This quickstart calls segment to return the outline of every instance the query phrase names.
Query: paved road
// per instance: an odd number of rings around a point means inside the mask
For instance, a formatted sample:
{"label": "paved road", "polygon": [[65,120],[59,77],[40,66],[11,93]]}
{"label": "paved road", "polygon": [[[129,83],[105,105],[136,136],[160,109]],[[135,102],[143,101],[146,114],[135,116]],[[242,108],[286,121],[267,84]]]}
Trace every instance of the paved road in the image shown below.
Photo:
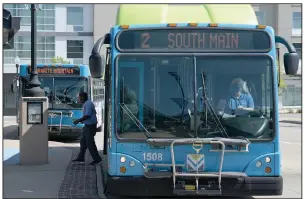
{"label": "paved road", "polygon": [[280,138],[282,155],[283,163],[282,167],[284,182],[284,192],[281,198],[301,198],[301,158],[302,160],[301,151],[301,144],[302,140],[301,133],[301,124],[297,124],[280,122]]}
{"label": "paved road", "polygon": [[[301,115],[291,114],[284,114],[280,119],[280,134],[280,138],[282,154],[282,169],[284,181],[284,191],[282,196],[276,197],[273,196],[268,198],[301,198]],[[97,134],[95,138],[98,148],[102,150],[103,144],[103,138],[101,134]],[[65,143],[65,145],[78,146],[78,142],[73,142]],[[257,198],[267,198],[265,197],[254,197]],[[11,135],[10,135],[8,137],[16,137]]]}

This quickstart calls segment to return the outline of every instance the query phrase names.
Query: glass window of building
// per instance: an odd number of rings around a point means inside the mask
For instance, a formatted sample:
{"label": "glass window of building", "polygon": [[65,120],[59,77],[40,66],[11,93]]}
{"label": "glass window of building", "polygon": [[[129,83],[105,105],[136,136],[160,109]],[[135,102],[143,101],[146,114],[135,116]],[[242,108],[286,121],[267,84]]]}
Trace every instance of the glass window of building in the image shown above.
{"label": "glass window of building", "polygon": [[81,7],[67,7],[67,25],[69,25],[73,26],[73,31],[77,32],[82,31],[83,31],[83,8]]}
{"label": "glass window of building", "polygon": [[72,63],[77,64],[83,64],[83,41],[81,40],[68,40],[67,43],[67,58],[73,60]]}
{"label": "glass window of building", "polygon": [[302,43],[293,43],[293,45],[295,48],[299,56],[300,60],[302,60]]}
{"label": "glass window of building", "polygon": [[[40,31],[55,31],[55,4],[42,4],[41,6],[41,10],[37,10],[37,30]],[[10,11],[12,15],[12,16],[16,16],[21,17],[21,26],[30,26],[31,24],[31,13],[29,8],[24,5],[26,4],[4,4],[4,8]]]}
{"label": "glass window of building", "polygon": [[295,35],[301,35],[302,19],[302,13],[300,12],[293,12],[293,19],[292,17],[293,23],[292,34]]}
{"label": "glass window of building", "polygon": [[294,48],[295,47],[297,53],[298,53],[300,61],[299,59],[299,68],[297,73],[300,74],[302,73],[302,43],[293,43]]}
{"label": "glass window of building", "polygon": [[287,85],[287,89],[286,90],[283,94],[283,98],[282,99],[283,106],[302,106],[302,104],[301,99],[302,99],[301,95],[302,95],[301,87],[297,85]]}
{"label": "glass window of building", "polygon": [[[14,64],[16,56],[19,56],[20,60],[20,63],[30,63],[31,57],[31,40],[30,36],[16,36],[14,40],[14,49],[2,51],[4,52],[4,64]],[[53,36],[38,36],[37,39],[37,63],[46,64],[51,63],[51,59],[55,56],[55,37]]]}
{"label": "glass window of building", "polygon": [[255,11],[256,16],[259,24],[265,24],[265,13],[260,11]]}

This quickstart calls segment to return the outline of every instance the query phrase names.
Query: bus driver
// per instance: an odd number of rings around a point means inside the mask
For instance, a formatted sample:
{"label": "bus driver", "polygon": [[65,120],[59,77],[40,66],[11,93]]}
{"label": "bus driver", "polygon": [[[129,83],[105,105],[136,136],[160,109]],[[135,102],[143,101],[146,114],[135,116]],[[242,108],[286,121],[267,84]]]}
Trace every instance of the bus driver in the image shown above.
{"label": "bus driver", "polygon": [[245,81],[244,81],[240,78],[236,78],[231,82],[230,89],[232,95],[229,101],[229,107],[233,113],[236,110],[244,110],[249,111],[254,110],[254,103],[253,99],[251,95],[248,91],[247,85]]}

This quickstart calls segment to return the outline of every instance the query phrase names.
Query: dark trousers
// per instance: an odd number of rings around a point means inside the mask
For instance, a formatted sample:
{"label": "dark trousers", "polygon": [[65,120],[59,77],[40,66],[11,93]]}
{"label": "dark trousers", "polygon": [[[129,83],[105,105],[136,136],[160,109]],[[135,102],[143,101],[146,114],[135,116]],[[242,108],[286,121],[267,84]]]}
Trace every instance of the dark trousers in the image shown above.
{"label": "dark trousers", "polygon": [[84,160],[85,154],[87,149],[88,149],[94,161],[98,161],[97,162],[101,160],[101,158],[99,155],[95,142],[94,137],[96,134],[96,125],[86,125],[83,127],[83,131],[82,136],[80,142],[80,152],[78,156],[78,159]]}

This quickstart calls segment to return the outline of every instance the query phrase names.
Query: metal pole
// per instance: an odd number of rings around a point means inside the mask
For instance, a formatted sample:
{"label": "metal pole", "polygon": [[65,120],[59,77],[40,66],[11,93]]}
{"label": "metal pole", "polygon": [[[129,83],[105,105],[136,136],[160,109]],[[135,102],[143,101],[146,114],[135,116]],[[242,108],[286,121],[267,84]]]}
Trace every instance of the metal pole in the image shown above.
{"label": "metal pole", "polygon": [[18,101],[19,97],[19,91],[20,91],[19,87],[20,89],[19,84],[20,86],[19,78],[19,74],[18,67],[19,69],[19,64],[16,64],[16,72],[17,76],[16,85],[17,91],[15,92],[16,108],[16,118],[18,122],[18,112],[19,108],[18,110],[19,105]]}
{"label": "metal pole", "polygon": [[25,89],[25,93],[27,97],[44,97],[45,95],[44,90],[40,88],[41,83],[40,82],[38,78],[37,68],[36,63],[36,53],[37,39],[36,18],[36,9],[35,4],[31,4],[31,71],[29,84],[27,89]]}
{"label": "metal pole", "polygon": [[36,73],[36,50],[37,42],[36,35],[37,37],[36,22],[36,11],[35,4],[31,4],[31,69],[32,73],[34,70]]}

